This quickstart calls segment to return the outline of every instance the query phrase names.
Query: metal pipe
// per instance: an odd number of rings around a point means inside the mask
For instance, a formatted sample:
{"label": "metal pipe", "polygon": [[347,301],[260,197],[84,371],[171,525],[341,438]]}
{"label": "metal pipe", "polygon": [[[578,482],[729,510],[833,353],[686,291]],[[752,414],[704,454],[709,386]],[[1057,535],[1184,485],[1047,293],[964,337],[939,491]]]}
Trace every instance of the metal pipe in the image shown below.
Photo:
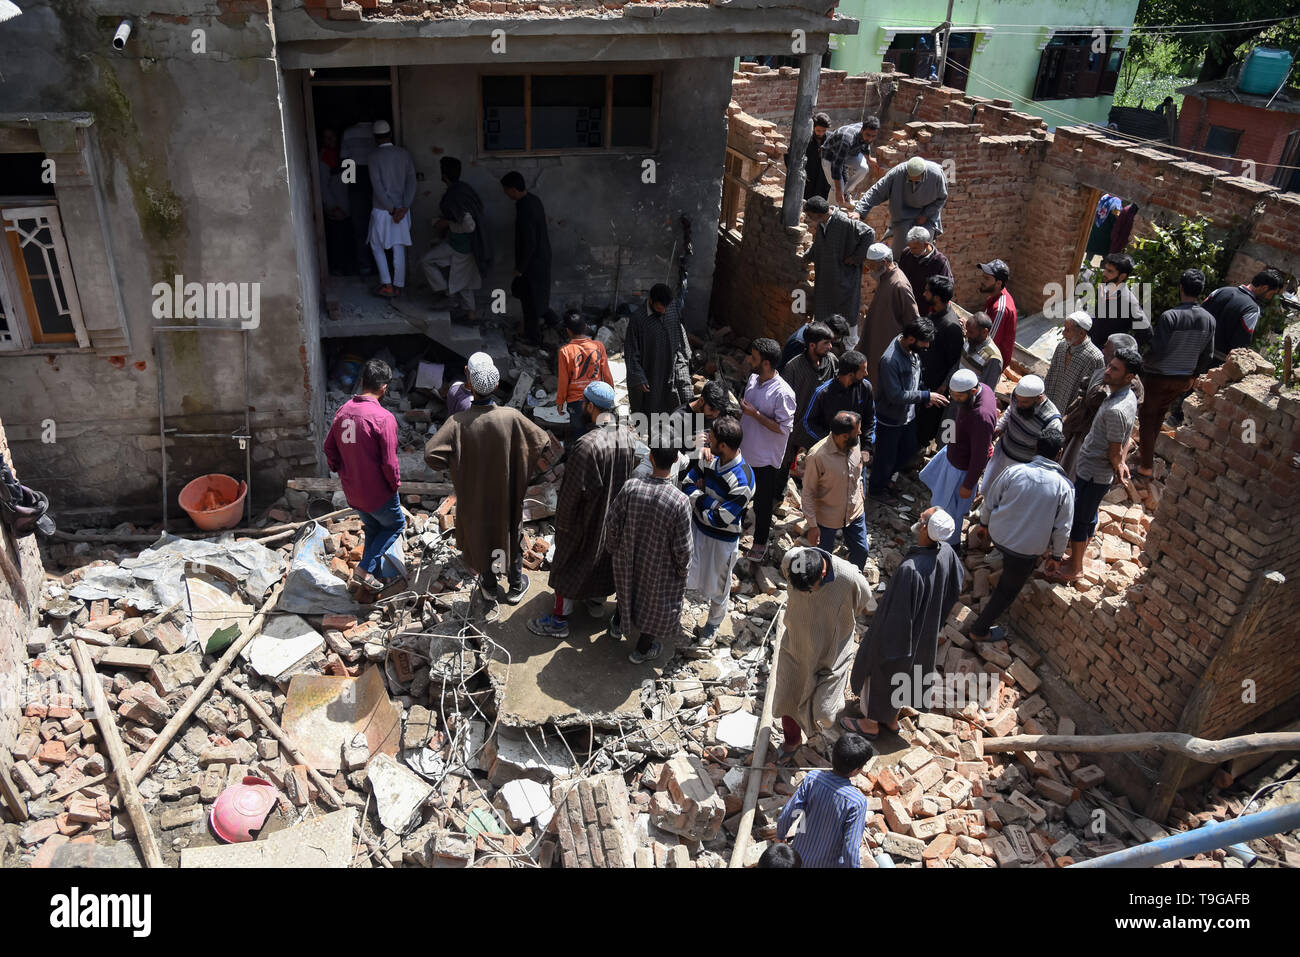
{"label": "metal pipe", "polygon": [[1085,868],[1148,867],[1179,860],[1227,846],[1284,832],[1300,827],[1300,802],[1293,802],[1282,806],[1237,818],[1231,821],[1207,824],[1200,828],[1070,865]]}
{"label": "metal pipe", "polygon": [[155,327],[154,343],[155,347],[154,353],[158,377],[158,408],[161,466],[162,528],[165,534],[168,530],[168,494],[167,449],[166,444],[167,432],[165,424],[165,384],[164,363],[161,353],[164,344],[157,334],[159,330]]}

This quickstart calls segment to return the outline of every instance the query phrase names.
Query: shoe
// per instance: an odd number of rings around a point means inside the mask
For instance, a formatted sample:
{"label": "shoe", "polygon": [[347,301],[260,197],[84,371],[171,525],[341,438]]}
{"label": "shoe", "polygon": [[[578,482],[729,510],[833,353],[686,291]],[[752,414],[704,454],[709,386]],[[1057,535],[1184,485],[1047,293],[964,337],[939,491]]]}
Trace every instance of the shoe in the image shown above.
{"label": "shoe", "polygon": [[375,295],[386,298],[396,298],[397,294],[394,286],[390,284],[381,285],[376,291]]}
{"label": "shoe", "polygon": [[591,599],[582,601],[587,612],[592,618],[597,618],[602,617],[605,603],[603,599]]}
{"label": "shoe", "polygon": [[718,631],[718,625],[711,625],[707,624],[697,625],[694,631],[694,636],[699,644],[708,644],[712,642],[716,636]]}
{"label": "shoe", "polygon": [[746,556],[747,560],[754,562],[761,562],[764,558],[768,549],[768,545],[755,543]]}
{"label": "shoe", "polygon": [[639,652],[634,649],[629,655],[628,659],[631,663],[639,665],[639,664],[656,659],[662,654],[662,644],[657,640],[652,642],[650,648],[644,653]]}
{"label": "shoe", "polygon": [[521,579],[519,584],[510,587],[505,596],[506,603],[513,606],[519,604],[527,593],[530,586],[530,581],[526,576]]}
{"label": "shoe", "polygon": [[608,629],[607,633],[610,638],[616,640],[621,640],[625,637],[620,623],[615,616],[611,616],[608,623]]}
{"label": "shoe", "polygon": [[529,620],[526,625],[530,632],[537,636],[561,639],[568,637],[570,633],[567,620],[556,618],[553,614]]}
{"label": "shoe", "polygon": [[[358,589],[364,588],[374,592],[381,592],[384,588],[384,583],[373,575],[364,571],[357,567],[354,571],[349,586],[355,584]],[[348,591],[352,591],[351,586]]]}

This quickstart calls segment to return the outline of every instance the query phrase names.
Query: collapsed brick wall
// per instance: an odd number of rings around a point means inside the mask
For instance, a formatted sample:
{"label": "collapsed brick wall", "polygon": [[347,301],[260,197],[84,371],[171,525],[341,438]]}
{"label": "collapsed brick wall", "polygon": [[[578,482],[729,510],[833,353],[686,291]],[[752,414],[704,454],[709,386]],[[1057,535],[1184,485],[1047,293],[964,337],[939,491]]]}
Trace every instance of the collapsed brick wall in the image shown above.
{"label": "collapsed brick wall", "polygon": [[[966,309],[981,310],[984,297],[978,292],[975,277],[977,263],[998,257],[1008,259],[1019,245],[1023,226],[1011,212],[1025,207],[1034,191],[1034,171],[1047,147],[1047,139],[1030,136],[983,136],[979,125],[917,121],[880,143],[876,153],[882,165],[895,165],[917,154],[948,164],[949,200],[944,212],[945,232],[938,245],[948,257],[957,281],[955,301]],[[750,115],[734,101],[729,111],[729,149],[752,160],[757,169],[768,163],[766,174],[745,192],[739,230],[724,230],[719,246],[713,304],[715,319],[747,337],[766,335],[782,341],[807,318],[792,311],[792,291],[802,287],[810,306],[812,285],[799,258],[812,241],[803,224],[787,228],[780,222],[785,175],[782,160],[789,143],[777,124]],[[887,205],[871,212],[867,221],[881,238],[889,226]],[[871,270],[863,270],[863,305],[870,303],[877,283]]]}
{"label": "collapsed brick wall", "polygon": [[[1226,665],[1202,735],[1224,737],[1283,709],[1300,692],[1295,676],[1300,667],[1300,629],[1296,628],[1294,608],[1300,596],[1300,544],[1294,536],[1294,506],[1300,475],[1300,392],[1275,393],[1272,375],[1246,375],[1231,361],[1217,376],[1201,379],[1198,388],[1211,390],[1188,399],[1186,426],[1158,441],[1157,453],[1171,464],[1164,494],[1148,532],[1140,561],[1146,566],[1123,594],[1108,596],[1034,580],[1011,609],[1011,620],[1040,647],[1050,664],[1119,731],[1176,731],[1184,706],[1241,615],[1258,578],[1274,569],[1288,576],[1284,599],[1269,609],[1255,634],[1240,646]],[[1255,682],[1255,701],[1243,701],[1241,681],[1247,677]],[[1240,381],[1224,385],[1235,374]]]}
{"label": "collapsed brick wall", "polygon": [[[1023,317],[1042,311],[1056,287],[1075,274],[1074,256],[1079,227],[1092,211],[1093,189],[1129,198],[1141,207],[1132,235],[1138,236],[1151,221],[1166,222],[1203,212],[1219,231],[1240,230],[1225,281],[1244,282],[1266,265],[1300,275],[1300,197],[1160,150],[1138,146],[1083,127],[1061,127],[1051,134],[1040,118],[1014,110],[1010,102],[974,96],[897,74],[867,74],[851,78],[841,71],[821,71],[817,109],[827,109],[836,123],[860,119],[864,103],[881,111],[884,132],[875,153],[885,167],[919,154],[946,167],[951,181],[940,246],[951,261],[957,282],[956,301],[969,309],[982,307],[974,282],[974,264],[997,255],[1011,266],[1010,288]],[[766,140],[788,143],[799,70],[746,67],[733,78],[733,108],[772,124]],[[784,182],[783,149],[771,147],[779,174],[767,182]],[[887,214],[877,209],[868,221],[882,235]],[[758,247],[761,261],[769,267],[777,251]],[[868,302],[875,282],[864,277],[864,302]],[[785,326],[766,329],[777,337]],[[726,276],[719,260],[719,279]]]}
{"label": "collapsed brick wall", "polygon": [[[29,535],[17,540],[0,525],[0,749],[9,750],[16,740],[20,710],[18,680],[25,673],[26,642],[35,625],[44,574],[35,535]],[[3,426],[0,422],[0,456],[12,468],[12,460]]]}

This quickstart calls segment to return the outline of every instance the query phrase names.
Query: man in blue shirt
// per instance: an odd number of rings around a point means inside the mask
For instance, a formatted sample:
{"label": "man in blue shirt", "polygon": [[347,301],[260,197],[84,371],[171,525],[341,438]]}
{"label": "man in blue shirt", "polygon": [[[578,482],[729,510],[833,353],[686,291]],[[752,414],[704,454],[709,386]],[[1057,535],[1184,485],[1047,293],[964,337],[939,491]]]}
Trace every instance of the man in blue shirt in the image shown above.
{"label": "man in blue shirt", "polygon": [[837,740],[832,750],[831,770],[810,770],[781,812],[777,827],[777,838],[785,842],[788,834],[803,867],[856,868],[860,866],[860,851],[866,819],[867,797],[849,780],[864,767],[874,754],[873,746],[860,734],[847,732]]}

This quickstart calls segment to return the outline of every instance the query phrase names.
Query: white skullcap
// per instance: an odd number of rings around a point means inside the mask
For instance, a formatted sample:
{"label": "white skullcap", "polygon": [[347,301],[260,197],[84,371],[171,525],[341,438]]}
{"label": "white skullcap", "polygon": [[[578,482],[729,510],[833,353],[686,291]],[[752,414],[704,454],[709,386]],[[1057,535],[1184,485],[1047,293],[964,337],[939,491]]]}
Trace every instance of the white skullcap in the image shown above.
{"label": "white skullcap", "polygon": [[953,373],[949,382],[949,389],[953,392],[966,392],[976,387],[978,383],[978,378],[973,370],[962,368]]}
{"label": "white skullcap", "polygon": [[913,226],[908,232],[906,238],[908,242],[929,242],[931,238],[931,234],[929,230],[922,226]]}
{"label": "white skullcap", "polygon": [[956,527],[953,517],[942,509],[935,509],[926,523],[926,528],[929,535],[934,541],[949,541]]}
{"label": "white skullcap", "polygon": [[1021,397],[1037,397],[1043,395],[1045,390],[1044,381],[1040,376],[1030,374],[1021,378],[1014,389],[1014,395]]}
{"label": "white skullcap", "polygon": [[873,243],[867,250],[866,258],[871,261],[880,261],[894,258],[891,247],[883,243]]}
{"label": "white skullcap", "polygon": [[914,156],[908,160],[906,165],[908,176],[915,177],[922,175],[925,171],[926,167],[924,159],[918,156]]}
{"label": "white skullcap", "polygon": [[1093,324],[1091,316],[1086,311],[1077,311],[1066,316],[1067,320],[1073,323],[1080,329],[1086,332],[1090,330]]}
{"label": "white skullcap", "polygon": [[372,126],[372,132],[376,135],[391,134],[391,125],[385,120],[381,119],[374,122]]}
{"label": "white skullcap", "polygon": [[481,396],[491,395],[497,389],[500,379],[499,371],[490,356],[482,352],[472,354],[467,364],[470,385],[475,394]]}

